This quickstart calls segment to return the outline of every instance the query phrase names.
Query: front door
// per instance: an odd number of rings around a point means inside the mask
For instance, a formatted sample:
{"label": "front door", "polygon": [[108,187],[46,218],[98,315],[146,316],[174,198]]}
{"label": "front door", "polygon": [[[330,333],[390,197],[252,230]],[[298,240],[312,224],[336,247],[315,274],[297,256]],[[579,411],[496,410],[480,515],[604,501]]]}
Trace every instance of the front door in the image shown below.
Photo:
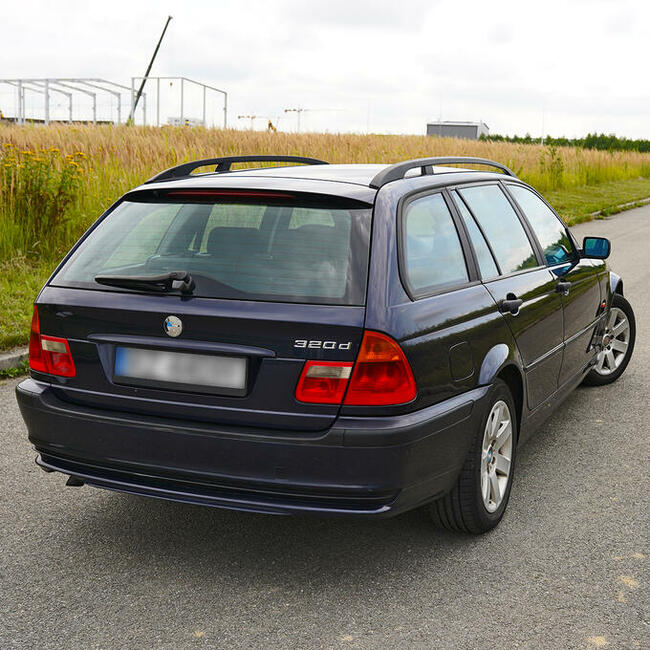
{"label": "front door", "polygon": [[595,266],[590,260],[580,259],[577,251],[563,223],[550,207],[532,190],[522,185],[507,182],[506,187],[525,215],[544,253],[549,269],[555,279],[555,289],[562,298],[564,310],[564,337],[565,349],[558,382],[560,386],[584,370],[594,357],[592,341],[598,317],[601,312],[601,293]]}
{"label": "front door", "polygon": [[491,184],[459,188],[458,192],[485,239],[497,267],[498,277],[484,282],[504,317],[515,339],[526,375],[528,405],[531,410],[557,390],[557,382],[562,362],[563,330],[562,297],[556,290],[556,281],[549,269],[541,265],[522,221],[499,185]]}
{"label": "front door", "polygon": [[561,385],[586,368],[593,359],[594,353],[592,342],[598,319],[601,312],[601,293],[596,270],[591,261],[583,259],[564,274],[558,280],[566,286],[563,297],[564,309],[564,334],[565,344],[564,359],[561,370],[559,384]]}

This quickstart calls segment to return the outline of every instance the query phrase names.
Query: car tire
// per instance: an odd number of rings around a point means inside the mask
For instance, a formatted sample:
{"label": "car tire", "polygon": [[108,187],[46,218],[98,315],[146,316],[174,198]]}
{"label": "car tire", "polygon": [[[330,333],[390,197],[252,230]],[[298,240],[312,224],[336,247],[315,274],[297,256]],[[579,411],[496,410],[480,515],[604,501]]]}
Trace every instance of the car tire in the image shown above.
{"label": "car tire", "polygon": [[607,342],[604,349],[597,356],[596,364],[584,378],[583,383],[588,386],[600,386],[612,383],[622,375],[630,361],[634,348],[636,333],[636,326],[634,312],[629,302],[621,294],[614,294],[607,318],[606,330],[604,338]]}
{"label": "car tire", "polygon": [[[478,535],[487,532],[498,524],[504,514],[510,494],[514,472],[518,432],[516,407],[512,394],[506,383],[498,378],[492,385],[488,394],[487,407],[479,428],[475,435],[456,483],[450,492],[430,505],[430,513],[435,525],[452,531]],[[505,434],[509,425],[509,439],[499,440],[497,434],[504,425],[506,416],[509,421],[501,435]],[[503,474],[507,459],[507,476]],[[498,503],[495,494],[499,496]]]}

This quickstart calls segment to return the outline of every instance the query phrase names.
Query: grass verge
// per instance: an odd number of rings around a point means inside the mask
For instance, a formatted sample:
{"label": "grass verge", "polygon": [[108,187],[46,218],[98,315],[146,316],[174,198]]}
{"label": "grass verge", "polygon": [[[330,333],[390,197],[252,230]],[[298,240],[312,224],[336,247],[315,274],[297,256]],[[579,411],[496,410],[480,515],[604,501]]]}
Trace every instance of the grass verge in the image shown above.
{"label": "grass verge", "polygon": [[[621,211],[618,206],[627,203],[635,203],[642,199],[650,198],[650,178],[638,178],[634,179],[620,180],[601,184],[545,192],[545,197],[570,226],[593,219],[596,212],[603,212],[602,217]],[[623,209],[629,209],[639,206],[631,205]]]}

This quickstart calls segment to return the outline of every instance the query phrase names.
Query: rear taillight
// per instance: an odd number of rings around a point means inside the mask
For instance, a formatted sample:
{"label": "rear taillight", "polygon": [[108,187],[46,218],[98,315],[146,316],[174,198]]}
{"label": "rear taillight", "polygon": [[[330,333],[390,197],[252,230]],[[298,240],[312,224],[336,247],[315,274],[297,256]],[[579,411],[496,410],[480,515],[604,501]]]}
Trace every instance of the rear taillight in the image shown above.
{"label": "rear taillight", "polygon": [[296,399],[300,402],[330,404],[341,404],[351,372],[353,364],[348,362],[306,361],[296,389]]}
{"label": "rear taillight", "polygon": [[46,363],[41,345],[41,339],[38,313],[36,305],[34,305],[31,326],[29,346],[29,366],[32,370],[45,373],[48,372]]}
{"label": "rear taillight", "polygon": [[366,331],[365,333],[344,401],[345,405],[395,405],[412,401],[416,397],[417,391],[411,368],[402,350],[396,341],[382,333]]}
{"label": "rear taillight", "polygon": [[359,406],[394,405],[410,402],[415,398],[417,393],[414,378],[409,364],[398,343],[386,335],[375,332],[366,331],[355,364],[347,362],[307,361],[301,374],[296,391],[296,399],[301,402],[331,404],[341,404],[345,395],[344,404]]}
{"label": "rear taillight", "polygon": [[29,365],[32,370],[44,373],[65,377],[72,377],[76,376],[76,370],[67,339],[49,336],[41,335],[37,307],[34,306],[29,345]]}

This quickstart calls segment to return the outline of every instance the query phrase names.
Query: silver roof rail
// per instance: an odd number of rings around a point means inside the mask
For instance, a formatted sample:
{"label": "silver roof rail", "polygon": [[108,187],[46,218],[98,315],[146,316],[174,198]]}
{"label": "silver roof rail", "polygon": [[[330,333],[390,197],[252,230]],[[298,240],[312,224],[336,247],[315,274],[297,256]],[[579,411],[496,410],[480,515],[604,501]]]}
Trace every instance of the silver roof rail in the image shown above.
{"label": "silver roof rail", "polygon": [[433,165],[462,164],[479,164],[494,167],[500,170],[509,176],[516,178],[516,174],[503,164],[488,159],[469,157],[432,157],[428,158],[415,159],[394,164],[384,169],[375,176],[370,183],[370,187],[378,189],[390,182],[403,179],[409,170],[420,167],[422,175],[433,174]]}

